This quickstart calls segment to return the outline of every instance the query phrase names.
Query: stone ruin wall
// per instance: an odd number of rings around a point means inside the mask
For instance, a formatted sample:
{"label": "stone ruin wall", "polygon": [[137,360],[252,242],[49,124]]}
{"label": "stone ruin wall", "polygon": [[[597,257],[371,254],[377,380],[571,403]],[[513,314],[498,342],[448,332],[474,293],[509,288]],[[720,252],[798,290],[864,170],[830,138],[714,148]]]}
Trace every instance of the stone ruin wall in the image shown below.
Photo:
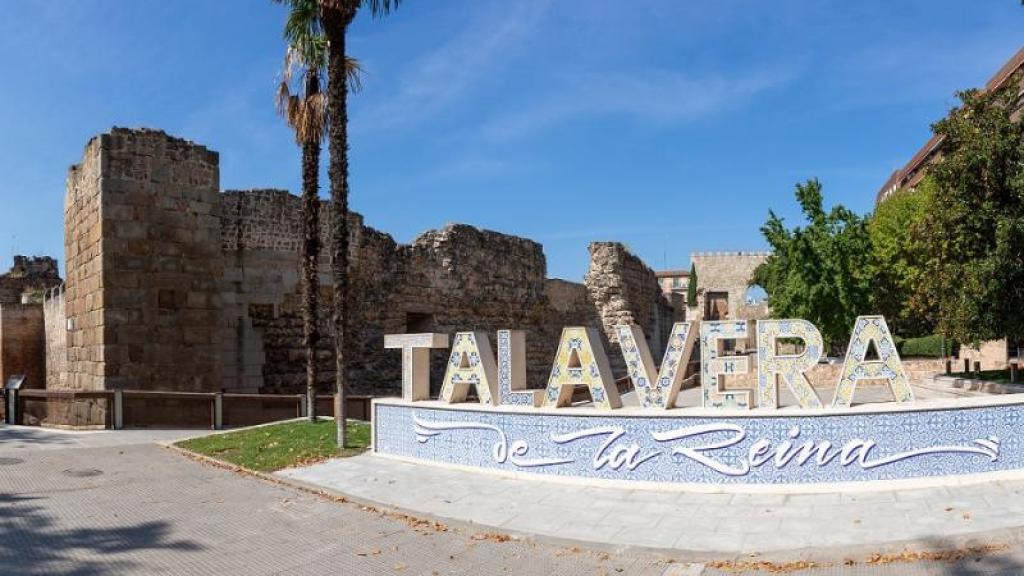
{"label": "stone ruin wall", "polygon": [[[129,387],[141,389],[297,393],[305,388],[300,291],[301,200],[282,190],[219,191],[218,156],[203,147],[156,131],[115,129],[88,142],[81,162],[69,170],[65,208],[65,243],[68,277],[64,294],[54,293],[42,308],[49,359],[45,364],[50,387],[77,389]],[[398,244],[392,237],[364,225],[360,215],[351,214],[350,273],[349,380],[352,394],[396,395],[400,387],[400,353],[382,348],[385,333],[484,330],[493,340],[498,329],[526,330],[529,385],[544,386],[562,326],[585,325],[607,331],[616,320],[641,323],[658,352],[673,317],[650,269],[619,245],[596,245],[585,284],[548,278],[542,246],[530,240],[456,224],[422,234],[409,244]],[[328,323],[331,301],[329,263],[326,250],[321,255],[321,384],[328,393],[334,378],[331,335]],[[440,350],[433,355],[432,378],[438,387],[448,355]],[[322,239],[326,248],[328,209],[322,206]],[[610,347],[609,357],[619,359],[619,351]]]}
{"label": "stone ruin wall", "polygon": [[224,271],[220,242],[219,160],[216,153],[187,141],[170,137],[160,131],[115,129],[89,141],[81,163],[70,168],[65,205],[65,243],[67,274],[65,305],[69,328],[66,385],[72,389],[131,388],[185,391],[215,390],[220,388],[220,361],[215,339],[220,306],[218,281]]}
{"label": "stone ruin wall", "polygon": [[[540,385],[545,377],[563,324],[599,325],[583,285],[546,279],[546,264],[540,244],[524,239],[463,225],[451,225],[422,234],[408,245],[397,244],[392,237],[364,225],[360,215],[350,214],[350,332],[346,343],[350,362],[348,378],[354,394],[396,394],[400,380],[400,354],[383,348],[384,334],[431,331],[485,330],[492,339],[499,328],[526,329],[531,382]],[[301,199],[282,190],[229,191],[222,196],[222,242],[225,264],[221,341],[225,387],[249,391],[292,393],[303,390],[305,379],[298,255],[301,241]],[[331,298],[329,261],[324,252],[321,258],[321,311],[320,382],[329,391],[334,378],[329,320]],[[436,386],[443,375],[446,353],[433,354],[432,375]],[[324,203],[321,235],[325,245],[328,238],[327,207]]]}
{"label": "stone ruin wall", "polygon": [[622,244],[613,242],[597,242],[589,244],[590,267],[584,280],[591,300],[596,307],[605,337],[612,344],[609,357],[618,376],[626,369],[617,348],[618,339],[614,327],[619,324],[636,324],[642,326],[652,355],[656,362],[660,361],[674,318],[674,310],[664,295],[654,271]]}
{"label": "stone ruin wall", "polygon": [[60,285],[62,281],[59,275],[57,261],[51,257],[29,257],[16,255],[11,269],[6,273],[0,275],[0,304],[37,303],[42,302],[44,294],[51,289]]}
{"label": "stone ruin wall", "polygon": [[13,375],[25,375],[27,379],[24,388],[45,388],[47,380],[45,368],[46,344],[44,333],[44,296],[61,283],[56,260],[50,257],[29,257],[16,255],[11,270],[0,275],[0,387]]}
{"label": "stone ruin wall", "polygon": [[63,287],[58,287],[48,292],[43,306],[45,354],[46,388],[66,389],[67,367],[67,329],[65,307],[65,297]]}
{"label": "stone ruin wall", "polygon": [[43,307],[38,304],[0,304],[0,387],[15,375],[23,375],[27,377],[23,387],[40,389],[46,387],[45,358],[45,345],[43,323]]}

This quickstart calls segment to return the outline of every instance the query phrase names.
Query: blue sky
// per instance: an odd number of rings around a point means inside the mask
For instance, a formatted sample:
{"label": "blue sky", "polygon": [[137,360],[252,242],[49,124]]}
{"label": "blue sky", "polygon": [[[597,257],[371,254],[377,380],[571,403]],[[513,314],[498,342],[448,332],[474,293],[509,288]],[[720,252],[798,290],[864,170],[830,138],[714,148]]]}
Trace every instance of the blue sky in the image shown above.
{"label": "blue sky", "polygon": [[[350,49],[368,71],[362,92],[352,98],[352,205],[373,226],[406,243],[422,231],[456,221],[529,237],[544,244],[551,276],[580,280],[587,266],[588,241],[621,240],[656,268],[688,266],[691,251],[763,249],[759,229],[771,207],[795,223],[794,183],[813,177],[823,180],[827,200],[867,213],[878,188],[929,136],[929,125],[955,103],[954,90],[980,85],[1023,44],[1024,10],[1016,0],[744,0],[407,0],[385,21],[362,15],[351,32]],[[283,8],[266,0],[176,0],[172,2],[113,0],[20,0],[0,2],[0,50],[6,79],[0,91],[0,266],[14,253],[63,255],[62,210],[66,168],[79,159],[87,139],[114,126],[154,126],[221,152],[221,188],[279,187],[299,191],[299,154],[271,101],[282,52]]]}

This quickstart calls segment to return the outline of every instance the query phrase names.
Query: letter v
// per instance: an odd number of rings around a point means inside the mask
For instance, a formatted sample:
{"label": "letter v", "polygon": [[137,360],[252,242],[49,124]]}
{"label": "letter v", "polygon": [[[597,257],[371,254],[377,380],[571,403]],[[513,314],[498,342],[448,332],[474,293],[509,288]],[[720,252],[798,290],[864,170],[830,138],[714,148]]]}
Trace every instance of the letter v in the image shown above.
{"label": "letter v", "polygon": [[694,322],[682,322],[674,324],[660,368],[656,374],[654,363],[641,327],[637,325],[616,325],[616,331],[627,368],[641,406],[668,409],[674,407],[694,346],[697,331],[692,329]]}

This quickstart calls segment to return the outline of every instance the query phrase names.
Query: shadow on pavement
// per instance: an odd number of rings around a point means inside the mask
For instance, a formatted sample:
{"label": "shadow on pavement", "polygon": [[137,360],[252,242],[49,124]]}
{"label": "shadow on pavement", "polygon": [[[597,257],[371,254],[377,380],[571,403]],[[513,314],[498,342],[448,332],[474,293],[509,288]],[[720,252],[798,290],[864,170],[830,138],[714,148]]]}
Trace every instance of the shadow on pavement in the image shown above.
{"label": "shadow on pavement", "polygon": [[4,425],[0,425],[0,448],[6,444],[19,443],[48,444],[58,444],[71,445],[76,443],[75,437],[69,434],[57,433],[43,429],[35,429],[21,426],[15,427]]}
{"label": "shadow on pavement", "polygon": [[[180,551],[200,550],[204,547],[190,540],[170,540],[170,524],[166,522],[150,522],[106,528],[59,528],[53,517],[45,513],[42,507],[33,503],[43,498],[0,494],[0,574],[14,574],[28,576],[48,574],[59,574],[73,576],[89,576],[101,574],[131,573],[136,566],[133,561],[117,558],[118,554],[144,549],[160,549]],[[97,554],[105,558],[101,561],[95,560]]]}

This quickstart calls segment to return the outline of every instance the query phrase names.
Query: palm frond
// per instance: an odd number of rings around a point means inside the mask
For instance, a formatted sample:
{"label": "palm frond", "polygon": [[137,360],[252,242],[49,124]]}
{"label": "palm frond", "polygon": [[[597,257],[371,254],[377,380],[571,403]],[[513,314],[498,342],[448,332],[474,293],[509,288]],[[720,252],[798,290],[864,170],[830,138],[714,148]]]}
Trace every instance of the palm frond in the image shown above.
{"label": "palm frond", "polygon": [[400,0],[362,0],[362,6],[369,9],[374,17],[382,17],[387,15],[399,6]]}
{"label": "palm frond", "polygon": [[365,73],[365,72],[358,60],[350,56],[346,56],[345,69],[346,78],[349,88],[353,92],[359,92],[362,88],[362,77]]}
{"label": "palm frond", "polygon": [[319,3],[325,8],[334,10],[338,10],[350,17],[355,15],[356,11],[361,8],[369,9],[374,17],[381,17],[386,16],[396,9],[400,5],[400,0],[319,0]]}

